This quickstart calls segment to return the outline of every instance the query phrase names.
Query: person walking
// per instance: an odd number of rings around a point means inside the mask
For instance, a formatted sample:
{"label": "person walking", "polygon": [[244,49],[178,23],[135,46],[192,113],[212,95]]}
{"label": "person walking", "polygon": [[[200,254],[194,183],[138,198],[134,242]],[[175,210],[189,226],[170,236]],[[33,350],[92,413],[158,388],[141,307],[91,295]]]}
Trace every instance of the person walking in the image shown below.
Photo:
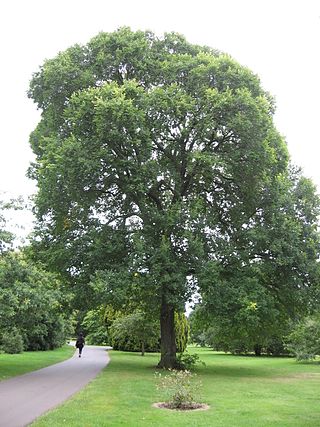
{"label": "person walking", "polygon": [[85,342],[84,337],[82,332],[81,332],[78,337],[76,343],[75,347],[79,349],[79,358],[81,358],[82,352]]}

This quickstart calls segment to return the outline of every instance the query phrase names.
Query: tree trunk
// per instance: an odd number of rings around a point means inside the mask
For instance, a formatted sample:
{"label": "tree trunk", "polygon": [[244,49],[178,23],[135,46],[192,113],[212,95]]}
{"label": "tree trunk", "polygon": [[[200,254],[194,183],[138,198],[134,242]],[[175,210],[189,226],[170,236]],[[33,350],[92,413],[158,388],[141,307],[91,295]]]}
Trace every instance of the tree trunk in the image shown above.
{"label": "tree trunk", "polygon": [[162,302],[160,316],[161,342],[161,358],[158,364],[158,368],[177,368],[176,357],[176,341],[175,336],[174,313],[174,309],[172,305],[168,304],[164,298],[162,298]]}
{"label": "tree trunk", "polygon": [[254,347],[255,356],[261,356],[262,350],[262,346],[258,344],[257,343]]}
{"label": "tree trunk", "polygon": [[141,343],[141,356],[144,356],[145,354],[145,344],[143,340]]}

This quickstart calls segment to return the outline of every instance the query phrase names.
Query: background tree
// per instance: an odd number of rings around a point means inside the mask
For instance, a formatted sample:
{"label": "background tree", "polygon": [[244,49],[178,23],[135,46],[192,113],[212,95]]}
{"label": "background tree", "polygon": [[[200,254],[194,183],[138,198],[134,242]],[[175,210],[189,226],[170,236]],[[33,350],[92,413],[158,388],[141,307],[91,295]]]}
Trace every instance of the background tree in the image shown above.
{"label": "background tree", "polygon": [[104,317],[105,307],[102,306],[95,310],[89,310],[85,315],[81,323],[81,330],[84,331],[86,343],[92,345],[110,345],[110,337],[106,326],[104,321]]}
{"label": "background tree", "polygon": [[[179,34],[167,34],[160,39],[150,32],[135,32],[123,28],[113,33],[101,33],[85,46],[76,45],[43,64],[31,81],[29,94],[42,111],[42,119],[31,137],[31,144],[37,158],[29,174],[37,180],[39,190],[36,200],[39,244],[36,251],[43,254],[50,266],[64,272],[77,289],[87,292],[89,279],[97,270],[104,270],[109,298],[137,289],[146,309],[159,313],[161,329],[161,354],[160,367],[174,367],[176,362],[176,346],[173,313],[183,311],[185,303],[194,292],[204,263],[217,259],[217,255],[232,242],[239,231],[243,230],[260,208],[261,201],[268,187],[287,167],[288,156],[286,146],[272,124],[273,100],[262,89],[257,77],[226,55],[206,47],[191,45]],[[134,280],[137,273],[141,280]]]}
{"label": "background tree", "polygon": [[12,352],[15,346],[17,352],[21,351],[21,341],[25,350],[44,350],[56,348],[64,344],[70,331],[67,316],[65,312],[68,294],[62,291],[60,284],[55,275],[47,272],[24,257],[23,253],[10,253],[0,257],[0,310],[1,314],[0,321],[0,345]]}
{"label": "background tree", "polygon": [[[313,184],[301,175],[301,171],[293,168],[286,174],[280,175],[268,189],[257,213],[246,226],[244,231],[240,230],[223,252],[215,254],[219,261],[210,261],[202,272],[202,302],[198,317],[204,319],[204,329],[211,328],[210,332],[211,342],[214,347],[230,351],[255,351],[258,355],[261,350],[275,352],[284,351],[283,343],[285,337],[289,332],[292,324],[319,309],[319,236],[317,225],[320,203]],[[195,324],[199,336],[199,320]]]}
{"label": "background tree", "polygon": [[6,212],[13,207],[13,202],[5,202],[4,200],[0,200],[0,255],[6,250],[12,247],[12,244],[14,236],[12,232],[8,231]]}
{"label": "background tree", "polygon": [[174,320],[175,326],[176,346],[177,352],[182,353],[186,350],[189,339],[190,328],[188,320],[185,315],[184,313],[177,313],[176,311]]}

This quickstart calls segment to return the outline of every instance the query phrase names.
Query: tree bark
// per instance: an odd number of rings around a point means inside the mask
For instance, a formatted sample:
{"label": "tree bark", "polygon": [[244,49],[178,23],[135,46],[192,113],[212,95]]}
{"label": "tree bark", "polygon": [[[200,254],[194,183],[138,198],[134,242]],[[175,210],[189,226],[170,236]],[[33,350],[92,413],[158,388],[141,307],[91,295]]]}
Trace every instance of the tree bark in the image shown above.
{"label": "tree bark", "polygon": [[160,317],[161,343],[161,358],[158,364],[158,368],[173,368],[173,369],[177,367],[176,356],[176,341],[175,336],[174,313],[174,307],[166,302],[165,298],[162,298]]}

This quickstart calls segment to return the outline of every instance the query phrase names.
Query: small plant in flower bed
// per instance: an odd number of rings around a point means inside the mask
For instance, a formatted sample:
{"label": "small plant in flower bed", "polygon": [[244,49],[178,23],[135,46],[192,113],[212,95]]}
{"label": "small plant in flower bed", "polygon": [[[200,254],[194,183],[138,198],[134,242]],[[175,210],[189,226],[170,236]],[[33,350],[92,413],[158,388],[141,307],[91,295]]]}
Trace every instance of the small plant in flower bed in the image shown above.
{"label": "small plant in flower bed", "polygon": [[157,372],[156,375],[158,382],[157,386],[158,390],[163,390],[166,396],[166,401],[157,405],[158,407],[162,407],[170,409],[194,409],[203,408],[202,404],[196,402],[195,397],[200,389],[201,383],[195,379],[196,375],[187,370],[175,370],[169,369],[167,374],[163,375],[162,373]]}

